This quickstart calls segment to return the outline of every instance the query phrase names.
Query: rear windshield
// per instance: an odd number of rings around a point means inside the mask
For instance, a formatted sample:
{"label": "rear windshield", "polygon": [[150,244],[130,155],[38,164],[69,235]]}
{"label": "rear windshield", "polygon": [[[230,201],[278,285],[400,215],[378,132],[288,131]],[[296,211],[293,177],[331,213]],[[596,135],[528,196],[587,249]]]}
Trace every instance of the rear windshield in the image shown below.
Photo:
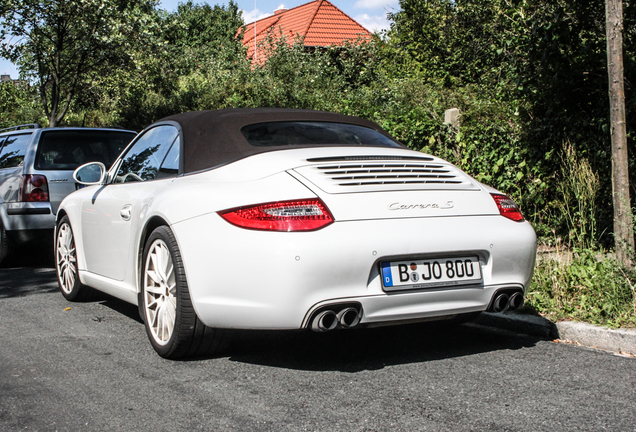
{"label": "rear windshield", "polygon": [[135,133],[120,131],[90,130],[56,130],[43,132],[39,144],[34,168],[41,170],[72,170],[85,163],[98,161],[104,163],[108,169],[128,143],[135,137]]}
{"label": "rear windshield", "polygon": [[292,121],[294,122],[273,122],[253,124],[243,127],[240,132],[252,146],[277,146],[330,145],[364,145],[398,147],[403,146],[373,129],[361,126],[341,123]]}

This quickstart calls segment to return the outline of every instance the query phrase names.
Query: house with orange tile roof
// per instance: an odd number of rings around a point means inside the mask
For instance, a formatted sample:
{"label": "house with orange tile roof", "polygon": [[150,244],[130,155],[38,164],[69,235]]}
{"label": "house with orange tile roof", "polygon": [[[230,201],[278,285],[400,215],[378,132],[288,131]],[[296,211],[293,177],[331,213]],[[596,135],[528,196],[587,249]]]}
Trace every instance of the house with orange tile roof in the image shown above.
{"label": "house with orange tile roof", "polygon": [[367,41],[371,39],[371,33],[328,0],[316,0],[290,9],[277,9],[273,15],[242,26],[237,32],[237,36],[243,31],[243,44],[247,49],[247,56],[255,63],[260,64],[266,59],[267,55],[266,43],[270,38],[275,40],[284,39],[289,45],[300,39],[306,48],[314,49],[318,47],[341,46],[349,42],[355,42],[361,40]]}

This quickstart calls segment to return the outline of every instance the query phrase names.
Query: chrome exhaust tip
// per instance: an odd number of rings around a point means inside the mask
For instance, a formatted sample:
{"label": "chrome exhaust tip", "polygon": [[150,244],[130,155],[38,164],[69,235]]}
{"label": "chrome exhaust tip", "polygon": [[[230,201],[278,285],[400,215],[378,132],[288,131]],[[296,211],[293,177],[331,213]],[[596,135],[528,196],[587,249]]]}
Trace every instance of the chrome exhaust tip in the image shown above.
{"label": "chrome exhaust tip", "polygon": [[524,297],[522,293],[520,292],[516,292],[510,296],[509,301],[509,308],[510,310],[514,310],[520,308],[524,303]]}
{"label": "chrome exhaust tip", "polygon": [[494,312],[503,312],[507,310],[509,306],[509,296],[506,294],[499,294],[495,299],[493,303],[492,308]]}
{"label": "chrome exhaust tip", "polygon": [[354,327],[359,324],[361,318],[361,314],[357,309],[352,307],[348,307],[338,312],[337,316],[337,320],[342,328],[348,329]]}
{"label": "chrome exhaust tip", "polygon": [[335,329],[337,327],[339,320],[337,315],[334,311],[330,310],[325,310],[316,315],[312,321],[311,326],[311,330],[317,332],[324,332]]}

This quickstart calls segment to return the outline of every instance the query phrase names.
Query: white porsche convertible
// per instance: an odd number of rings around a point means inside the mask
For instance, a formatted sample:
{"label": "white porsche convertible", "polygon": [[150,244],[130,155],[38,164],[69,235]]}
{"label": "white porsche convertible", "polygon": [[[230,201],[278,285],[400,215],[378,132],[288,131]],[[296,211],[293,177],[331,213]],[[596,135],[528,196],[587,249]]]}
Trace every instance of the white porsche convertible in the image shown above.
{"label": "white porsche convertible", "polygon": [[184,113],[165,118],[144,130],[124,151],[108,172],[99,161],[77,168],[73,177],[82,187],[60,203],[55,238],[57,276],[62,294],[70,301],[88,298],[94,288],[138,306],[153,348],[166,359],[207,354],[218,348],[225,329],[308,329],[320,331],[432,319],[468,319],[485,310],[500,311],[521,306],[533,272],[536,247],[535,232],[511,199],[474,179],[444,160],[406,148],[374,123],[359,118],[317,111],[278,109],[235,109]]}

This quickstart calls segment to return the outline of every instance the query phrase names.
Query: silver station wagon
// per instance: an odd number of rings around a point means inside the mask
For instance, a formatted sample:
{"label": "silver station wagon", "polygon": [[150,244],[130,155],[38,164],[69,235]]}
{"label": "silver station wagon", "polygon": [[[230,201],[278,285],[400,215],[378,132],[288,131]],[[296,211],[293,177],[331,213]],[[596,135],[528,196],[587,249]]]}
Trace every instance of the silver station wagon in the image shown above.
{"label": "silver station wagon", "polygon": [[55,216],[59,205],[63,198],[78,187],[72,177],[73,171],[82,164],[95,161],[103,162],[108,168],[119,154],[136,135],[133,131],[110,128],[61,127],[51,128],[42,128],[36,124],[28,124],[0,130],[0,264],[8,258],[13,245],[50,238],[55,225]]}

